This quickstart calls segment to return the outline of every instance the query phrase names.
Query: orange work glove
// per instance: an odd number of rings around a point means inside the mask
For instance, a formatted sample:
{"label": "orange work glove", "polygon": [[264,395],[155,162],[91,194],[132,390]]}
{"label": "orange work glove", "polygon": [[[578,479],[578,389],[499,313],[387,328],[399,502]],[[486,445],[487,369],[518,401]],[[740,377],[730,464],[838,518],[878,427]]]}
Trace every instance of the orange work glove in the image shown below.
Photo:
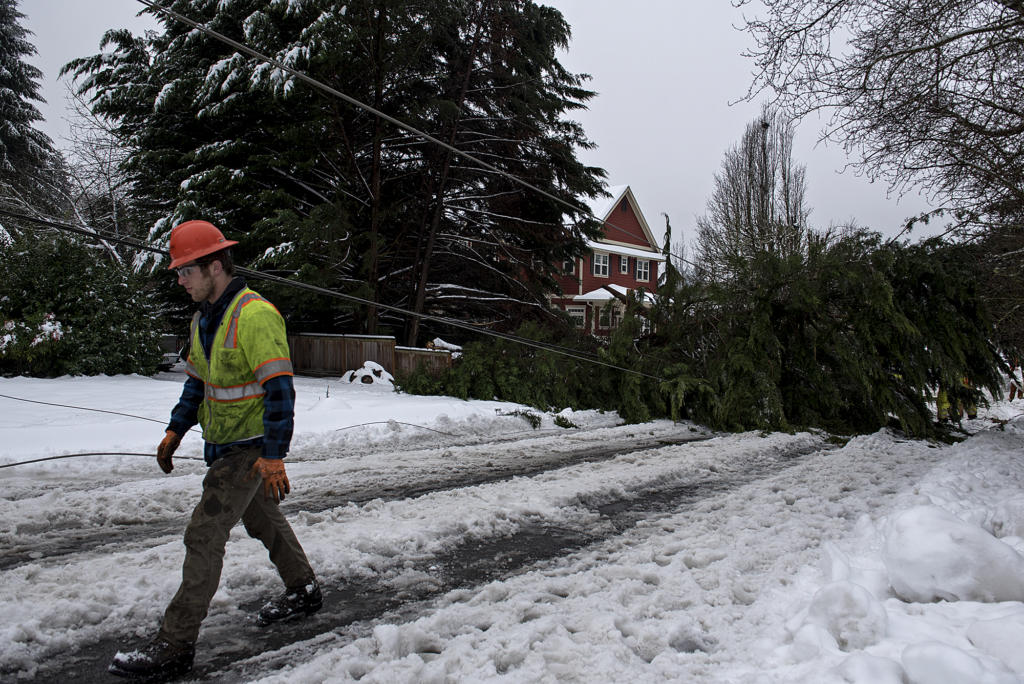
{"label": "orange work glove", "polygon": [[164,473],[170,473],[173,469],[172,456],[182,440],[180,435],[168,429],[165,434],[157,449],[157,458],[158,464]]}
{"label": "orange work glove", "polygon": [[287,477],[282,459],[271,459],[260,457],[256,461],[249,475],[250,479],[257,476],[261,477],[263,481],[264,496],[279,502],[285,499],[285,495],[290,492],[290,484]]}

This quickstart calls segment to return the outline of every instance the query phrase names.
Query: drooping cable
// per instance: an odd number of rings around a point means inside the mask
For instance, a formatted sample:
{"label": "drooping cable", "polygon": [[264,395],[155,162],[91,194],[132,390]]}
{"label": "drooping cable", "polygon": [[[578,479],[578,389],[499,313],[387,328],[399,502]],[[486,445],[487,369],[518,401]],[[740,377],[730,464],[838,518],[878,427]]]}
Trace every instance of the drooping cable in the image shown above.
{"label": "drooping cable", "polygon": [[[85,453],[66,454],[27,460],[5,464],[0,464],[0,469],[54,460],[93,456],[136,456],[152,458],[156,458],[156,454],[127,452],[89,452]],[[204,459],[200,457],[192,457],[176,455],[172,458],[177,459],[203,461]]]}
{"label": "drooping cable", "polygon": [[109,410],[42,401],[13,396],[5,394],[0,394],[0,398],[30,403],[79,410],[104,413],[154,422],[163,425],[167,425],[167,421],[114,411]]}
{"label": "drooping cable", "polygon": [[[268,64],[324,92],[372,114],[419,138],[440,146],[458,156],[480,167],[497,174],[525,188],[552,200],[576,213],[582,213],[589,218],[624,234],[631,235],[629,231],[610,222],[596,216],[588,210],[581,212],[579,207],[481,159],[408,124],[329,85],[225,35],[152,0],[136,0],[154,10],[167,15],[239,51]],[[668,254],[684,263],[693,264],[680,255]]]}
{"label": "drooping cable", "polygon": [[[577,360],[640,376],[661,382],[663,378],[640,371],[620,366],[603,360],[593,355],[557,345],[546,343],[492,330],[454,319],[430,314],[414,312],[400,307],[376,302],[360,297],[243,267],[236,267],[236,272],[253,278],[260,279],[338,299],[393,312],[405,316],[417,317],[424,320],[457,328],[568,357]],[[0,216],[6,216],[85,236],[94,239],[101,239],[164,255],[168,254],[166,250],[151,246],[132,239],[109,235],[100,231],[73,226],[52,220],[44,219],[0,209]]]}

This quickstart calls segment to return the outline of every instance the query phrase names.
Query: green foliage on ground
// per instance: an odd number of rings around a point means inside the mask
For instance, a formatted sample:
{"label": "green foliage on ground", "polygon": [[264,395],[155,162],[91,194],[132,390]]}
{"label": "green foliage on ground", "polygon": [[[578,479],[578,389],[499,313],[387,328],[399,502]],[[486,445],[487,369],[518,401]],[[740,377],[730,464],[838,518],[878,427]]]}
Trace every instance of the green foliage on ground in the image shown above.
{"label": "green foliage on ground", "polygon": [[[485,337],[467,344],[449,371],[436,379],[422,370],[407,378],[398,378],[399,386],[405,391],[428,394],[442,394],[467,399],[499,400],[520,403],[544,411],[555,407],[614,408],[616,403],[611,395],[617,371],[581,361],[577,358],[504,339]],[[600,351],[597,340],[576,334],[569,328],[546,328],[535,322],[522,324],[516,334],[541,346],[557,345],[569,355],[592,356]]]}
{"label": "green foliage on ground", "polygon": [[[419,377],[402,389],[470,398],[513,401],[544,410],[559,408],[616,410],[628,423],[663,417],[692,420],[720,430],[791,430],[817,428],[837,434],[869,433],[890,425],[914,436],[936,436],[943,430],[935,424],[930,403],[941,384],[955,401],[979,403],[982,388],[999,397],[1002,361],[991,341],[992,328],[962,248],[932,240],[915,245],[884,244],[876,233],[854,232],[830,240],[812,240],[804,253],[783,256],[761,253],[750,264],[745,282],[698,282],[675,274],[659,289],[656,306],[642,315],[635,300],[609,341],[526,325],[518,331],[522,337],[575,349],[582,355],[597,354],[603,365],[502,340],[487,339],[468,344],[450,372],[439,378]],[[646,317],[654,332],[644,333]]]}
{"label": "green foliage on ground", "polygon": [[978,400],[981,388],[999,395],[1001,358],[992,343],[992,327],[960,247],[930,240],[916,245],[883,244],[877,234],[857,231],[833,240],[813,241],[805,253],[781,257],[761,253],[755,260],[751,282],[681,283],[674,292],[664,292],[655,313],[658,333],[645,343],[674,357],[675,365],[665,373],[663,388],[671,403],[671,412],[720,429],[794,429],[814,427],[842,434],[867,433],[891,424],[914,436],[936,433],[929,402],[940,385],[959,398]]}

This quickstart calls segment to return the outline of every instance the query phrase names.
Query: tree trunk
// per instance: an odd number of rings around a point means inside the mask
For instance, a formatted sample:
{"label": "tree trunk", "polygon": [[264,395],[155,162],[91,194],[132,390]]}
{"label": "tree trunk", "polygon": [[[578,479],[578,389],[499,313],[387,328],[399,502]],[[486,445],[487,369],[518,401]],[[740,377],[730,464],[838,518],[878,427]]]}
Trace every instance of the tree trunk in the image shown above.
{"label": "tree trunk", "polygon": [[[425,245],[421,244],[420,254],[417,255],[418,269],[418,278],[413,299],[413,311],[417,314],[422,314],[425,304],[425,296],[431,260],[444,207],[444,195],[453,156],[451,150],[445,150],[443,161],[435,193],[435,200],[426,237]],[[456,116],[451,126],[447,141],[449,145],[454,145],[459,128],[458,113],[464,104],[476,58],[481,43],[482,23],[481,19],[485,14],[487,2],[477,7],[477,13],[475,17],[476,27],[472,46],[468,53],[462,81],[456,102]],[[415,346],[419,332],[419,317],[414,315],[409,322],[407,329],[406,346]]]}
{"label": "tree trunk", "polygon": [[[378,260],[381,205],[381,153],[384,121],[378,116],[375,121],[373,141],[372,162],[370,183],[371,187],[371,212],[368,250],[367,255],[367,283],[370,289],[370,298],[373,303],[367,306],[365,327],[366,333],[372,335],[377,333],[377,308],[375,304],[379,301],[379,264]],[[375,58],[374,107],[380,111],[383,103],[383,79],[382,50],[384,38],[385,7],[381,5],[377,8],[375,43]]]}

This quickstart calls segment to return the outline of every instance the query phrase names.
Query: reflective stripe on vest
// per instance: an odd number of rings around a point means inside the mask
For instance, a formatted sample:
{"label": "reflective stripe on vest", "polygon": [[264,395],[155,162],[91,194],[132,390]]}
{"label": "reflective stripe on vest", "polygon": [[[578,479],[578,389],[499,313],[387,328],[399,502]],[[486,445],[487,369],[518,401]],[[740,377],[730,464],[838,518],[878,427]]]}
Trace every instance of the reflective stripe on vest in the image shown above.
{"label": "reflective stripe on vest", "polygon": [[231,313],[231,319],[225,336],[224,345],[225,348],[237,348],[237,333],[238,321],[243,307],[254,300],[266,301],[253,291],[244,295],[239,299]]}
{"label": "reflective stripe on vest", "polygon": [[257,397],[262,397],[265,393],[259,382],[246,383],[246,384],[228,387],[222,387],[214,385],[210,383],[206,383],[206,398],[211,401],[226,403],[240,401]]}
{"label": "reflective stripe on vest", "polygon": [[191,354],[185,365],[184,369],[186,374],[198,380],[203,380],[197,368],[193,364],[191,360]]}
{"label": "reflective stripe on vest", "polygon": [[[198,414],[205,440],[212,443],[225,444],[261,436],[264,430],[263,419],[265,393],[262,384],[272,377],[293,374],[283,319],[272,304],[246,287],[238,293],[225,312],[212,336],[209,357],[200,339],[199,314],[193,317],[191,329],[192,349],[185,371],[204,383],[205,395]],[[240,318],[244,308],[246,312],[246,326],[242,333],[246,335],[245,350],[240,347]],[[248,365],[250,359],[259,365],[254,369]]]}
{"label": "reflective stripe on vest", "polygon": [[274,377],[282,375],[294,375],[292,363],[289,359],[285,358],[268,360],[253,371],[257,381],[261,384]]}

